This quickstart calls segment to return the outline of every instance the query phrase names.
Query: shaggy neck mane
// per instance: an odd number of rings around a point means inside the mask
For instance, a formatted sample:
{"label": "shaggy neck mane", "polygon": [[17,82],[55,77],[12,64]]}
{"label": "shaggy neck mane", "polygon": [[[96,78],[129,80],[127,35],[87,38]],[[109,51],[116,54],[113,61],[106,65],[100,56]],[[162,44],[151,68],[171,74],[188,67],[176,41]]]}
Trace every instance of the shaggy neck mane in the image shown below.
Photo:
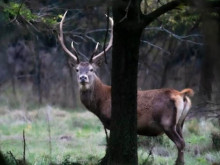
{"label": "shaggy neck mane", "polygon": [[104,84],[101,81],[98,77],[95,77],[95,79],[93,85],[90,89],[84,90],[80,90],[80,98],[82,102],[86,107],[89,110],[98,116],[100,116],[100,112],[99,109],[102,105],[100,104],[104,102],[102,101],[109,99],[110,96],[108,94],[109,92],[107,91],[111,89],[111,87]]}

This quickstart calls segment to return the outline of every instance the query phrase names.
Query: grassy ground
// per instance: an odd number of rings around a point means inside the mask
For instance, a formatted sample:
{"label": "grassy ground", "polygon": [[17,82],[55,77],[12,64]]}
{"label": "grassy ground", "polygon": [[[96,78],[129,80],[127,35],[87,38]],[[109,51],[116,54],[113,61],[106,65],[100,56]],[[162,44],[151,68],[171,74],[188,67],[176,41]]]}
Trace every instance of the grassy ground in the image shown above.
{"label": "grassy ground", "polygon": [[[10,109],[6,106],[0,106],[0,148],[2,152],[10,157],[9,151],[18,159],[22,159],[23,155],[23,137],[22,133],[25,129],[26,149],[26,159],[30,164],[39,165],[45,165],[51,162],[58,164],[68,164],[68,162],[76,162],[87,165],[97,164],[98,160],[104,156],[106,143],[105,136],[102,125],[98,119],[94,115],[87,111],[67,111],[57,108],[49,106],[44,107],[27,111],[21,108],[19,109]],[[220,163],[220,151],[214,148],[212,144],[211,133],[219,131],[215,123],[207,120],[198,121],[194,119],[186,122],[184,129],[184,136],[187,144],[185,154],[185,159],[186,165],[201,165],[216,164]],[[143,137],[139,137],[138,148],[139,164],[142,165],[148,164],[161,165],[167,165],[174,164],[177,152],[173,143],[164,135],[156,138]]]}

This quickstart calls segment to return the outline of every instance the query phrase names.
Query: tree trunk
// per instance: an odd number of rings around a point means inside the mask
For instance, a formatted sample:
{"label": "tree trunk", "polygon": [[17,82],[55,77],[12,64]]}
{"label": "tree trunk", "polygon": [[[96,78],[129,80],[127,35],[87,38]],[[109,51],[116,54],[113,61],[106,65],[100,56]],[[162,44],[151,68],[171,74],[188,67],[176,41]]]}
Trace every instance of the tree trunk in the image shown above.
{"label": "tree trunk", "polygon": [[166,4],[162,6],[150,13],[146,15],[141,14],[140,6],[141,0],[113,0],[112,4],[114,23],[112,61],[112,111],[110,131],[110,137],[106,155],[107,155],[107,164],[112,165],[138,165],[137,152],[137,82],[138,62],[139,48],[141,35],[144,28],[161,15],[175,8],[182,3],[179,1],[173,1]]}
{"label": "tree trunk", "polygon": [[112,62],[112,119],[111,123],[110,144],[109,150],[110,156],[110,164],[129,164],[133,165],[137,164],[137,137],[136,133],[137,121],[136,113],[137,109],[137,78],[138,56],[139,44],[141,31],[140,30],[137,32],[126,29],[115,28],[114,35],[114,44]]}
{"label": "tree trunk", "polygon": [[126,16],[118,12],[118,4],[117,7],[113,5],[113,15],[115,24],[114,27],[112,61],[112,111],[110,139],[107,152],[108,154],[108,164],[120,165],[124,164],[129,165],[135,165],[138,163],[137,158],[137,137],[136,133],[137,127],[137,117],[136,113],[137,109],[137,77],[138,59],[140,39],[141,34],[142,30],[138,25],[138,17],[137,13],[129,13],[133,16],[125,19],[124,21],[120,22],[120,19]]}

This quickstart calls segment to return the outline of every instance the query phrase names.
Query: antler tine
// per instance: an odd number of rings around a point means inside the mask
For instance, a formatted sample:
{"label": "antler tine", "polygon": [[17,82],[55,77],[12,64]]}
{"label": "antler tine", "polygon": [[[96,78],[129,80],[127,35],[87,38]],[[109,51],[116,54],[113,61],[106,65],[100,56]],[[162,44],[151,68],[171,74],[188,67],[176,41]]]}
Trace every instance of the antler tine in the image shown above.
{"label": "antler tine", "polygon": [[108,45],[105,49],[106,50],[101,52],[95,56],[93,54],[93,58],[92,56],[91,61],[97,60],[95,59],[102,57],[100,56],[104,55],[104,52],[106,52],[112,47],[113,39],[113,20],[110,16],[109,18],[111,27],[111,32],[110,39]]}
{"label": "antler tine", "polygon": [[97,51],[99,44],[99,42],[97,42],[96,46],[93,52],[89,61],[90,62],[92,62],[92,60],[94,56]]}
{"label": "antler tine", "polygon": [[62,47],[66,53],[72,57],[75,62],[79,63],[79,59],[78,56],[76,56],[71,52],[68,50],[64,43],[63,32],[63,23],[65,19],[65,17],[68,11],[67,10],[64,14],[60,23],[60,33],[58,37]]}
{"label": "antler tine", "polygon": [[79,55],[75,48],[73,44],[73,40],[71,43],[71,47],[76,54],[77,61],[79,64]]}

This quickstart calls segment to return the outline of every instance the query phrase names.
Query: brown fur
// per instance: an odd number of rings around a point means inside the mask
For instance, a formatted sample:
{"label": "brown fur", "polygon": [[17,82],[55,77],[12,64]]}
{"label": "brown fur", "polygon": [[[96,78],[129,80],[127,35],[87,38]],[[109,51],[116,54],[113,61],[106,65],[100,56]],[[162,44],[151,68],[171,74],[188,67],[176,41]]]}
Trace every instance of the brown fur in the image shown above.
{"label": "brown fur", "polygon": [[[182,127],[187,113],[191,106],[191,102],[188,96],[193,96],[193,90],[187,88],[179,91],[172,89],[159,89],[142,91],[138,91],[137,98],[137,132],[139,135],[150,136],[156,136],[164,133],[176,144],[178,151],[178,155],[177,162],[184,162],[183,151],[185,144],[182,134]],[[111,121],[111,86],[104,85],[98,77],[96,77],[93,86],[92,90],[81,91],[80,97],[82,102],[86,107],[89,110],[99,117],[105,127],[109,130]]]}
{"label": "brown fur", "polygon": [[180,92],[181,95],[192,96],[194,95],[194,91],[192,89],[188,88],[184,89]]}
{"label": "brown fur", "polygon": [[[182,134],[182,129],[184,121],[189,110],[191,106],[191,102],[188,96],[192,96],[194,92],[192,89],[187,88],[179,91],[172,89],[159,89],[143,91],[138,91],[137,98],[137,133],[141,135],[150,136],[156,136],[165,133],[175,144],[178,150],[178,156],[176,162],[182,164],[184,161],[184,155],[183,151],[185,144]],[[76,56],[68,50],[64,43],[62,26],[67,12],[67,10],[61,20],[60,27],[60,33],[59,38],[61,45],[66,53],[72,57],[73,61],[73,67],[77,66],[76,70],[77,74],[77,79],[79,84],[80,90],[80,97],[82,102],[86,107],[89,110],[99,117],[102,122],[106,128],[110,129],[111,119],[111,87],[103,84],[100,80],[95,74],[93,70],[94,69],[93,64],[100,65],[104,59],[103,55],[111,48],[113,39],[113,20],[109,17],[111,28],[111,35],[109,43],[105,50],[95,56],[93,54],[89,62],[80,62],[78,56]],[[72,48],[75,49],[73,45],[72,44]]]}

